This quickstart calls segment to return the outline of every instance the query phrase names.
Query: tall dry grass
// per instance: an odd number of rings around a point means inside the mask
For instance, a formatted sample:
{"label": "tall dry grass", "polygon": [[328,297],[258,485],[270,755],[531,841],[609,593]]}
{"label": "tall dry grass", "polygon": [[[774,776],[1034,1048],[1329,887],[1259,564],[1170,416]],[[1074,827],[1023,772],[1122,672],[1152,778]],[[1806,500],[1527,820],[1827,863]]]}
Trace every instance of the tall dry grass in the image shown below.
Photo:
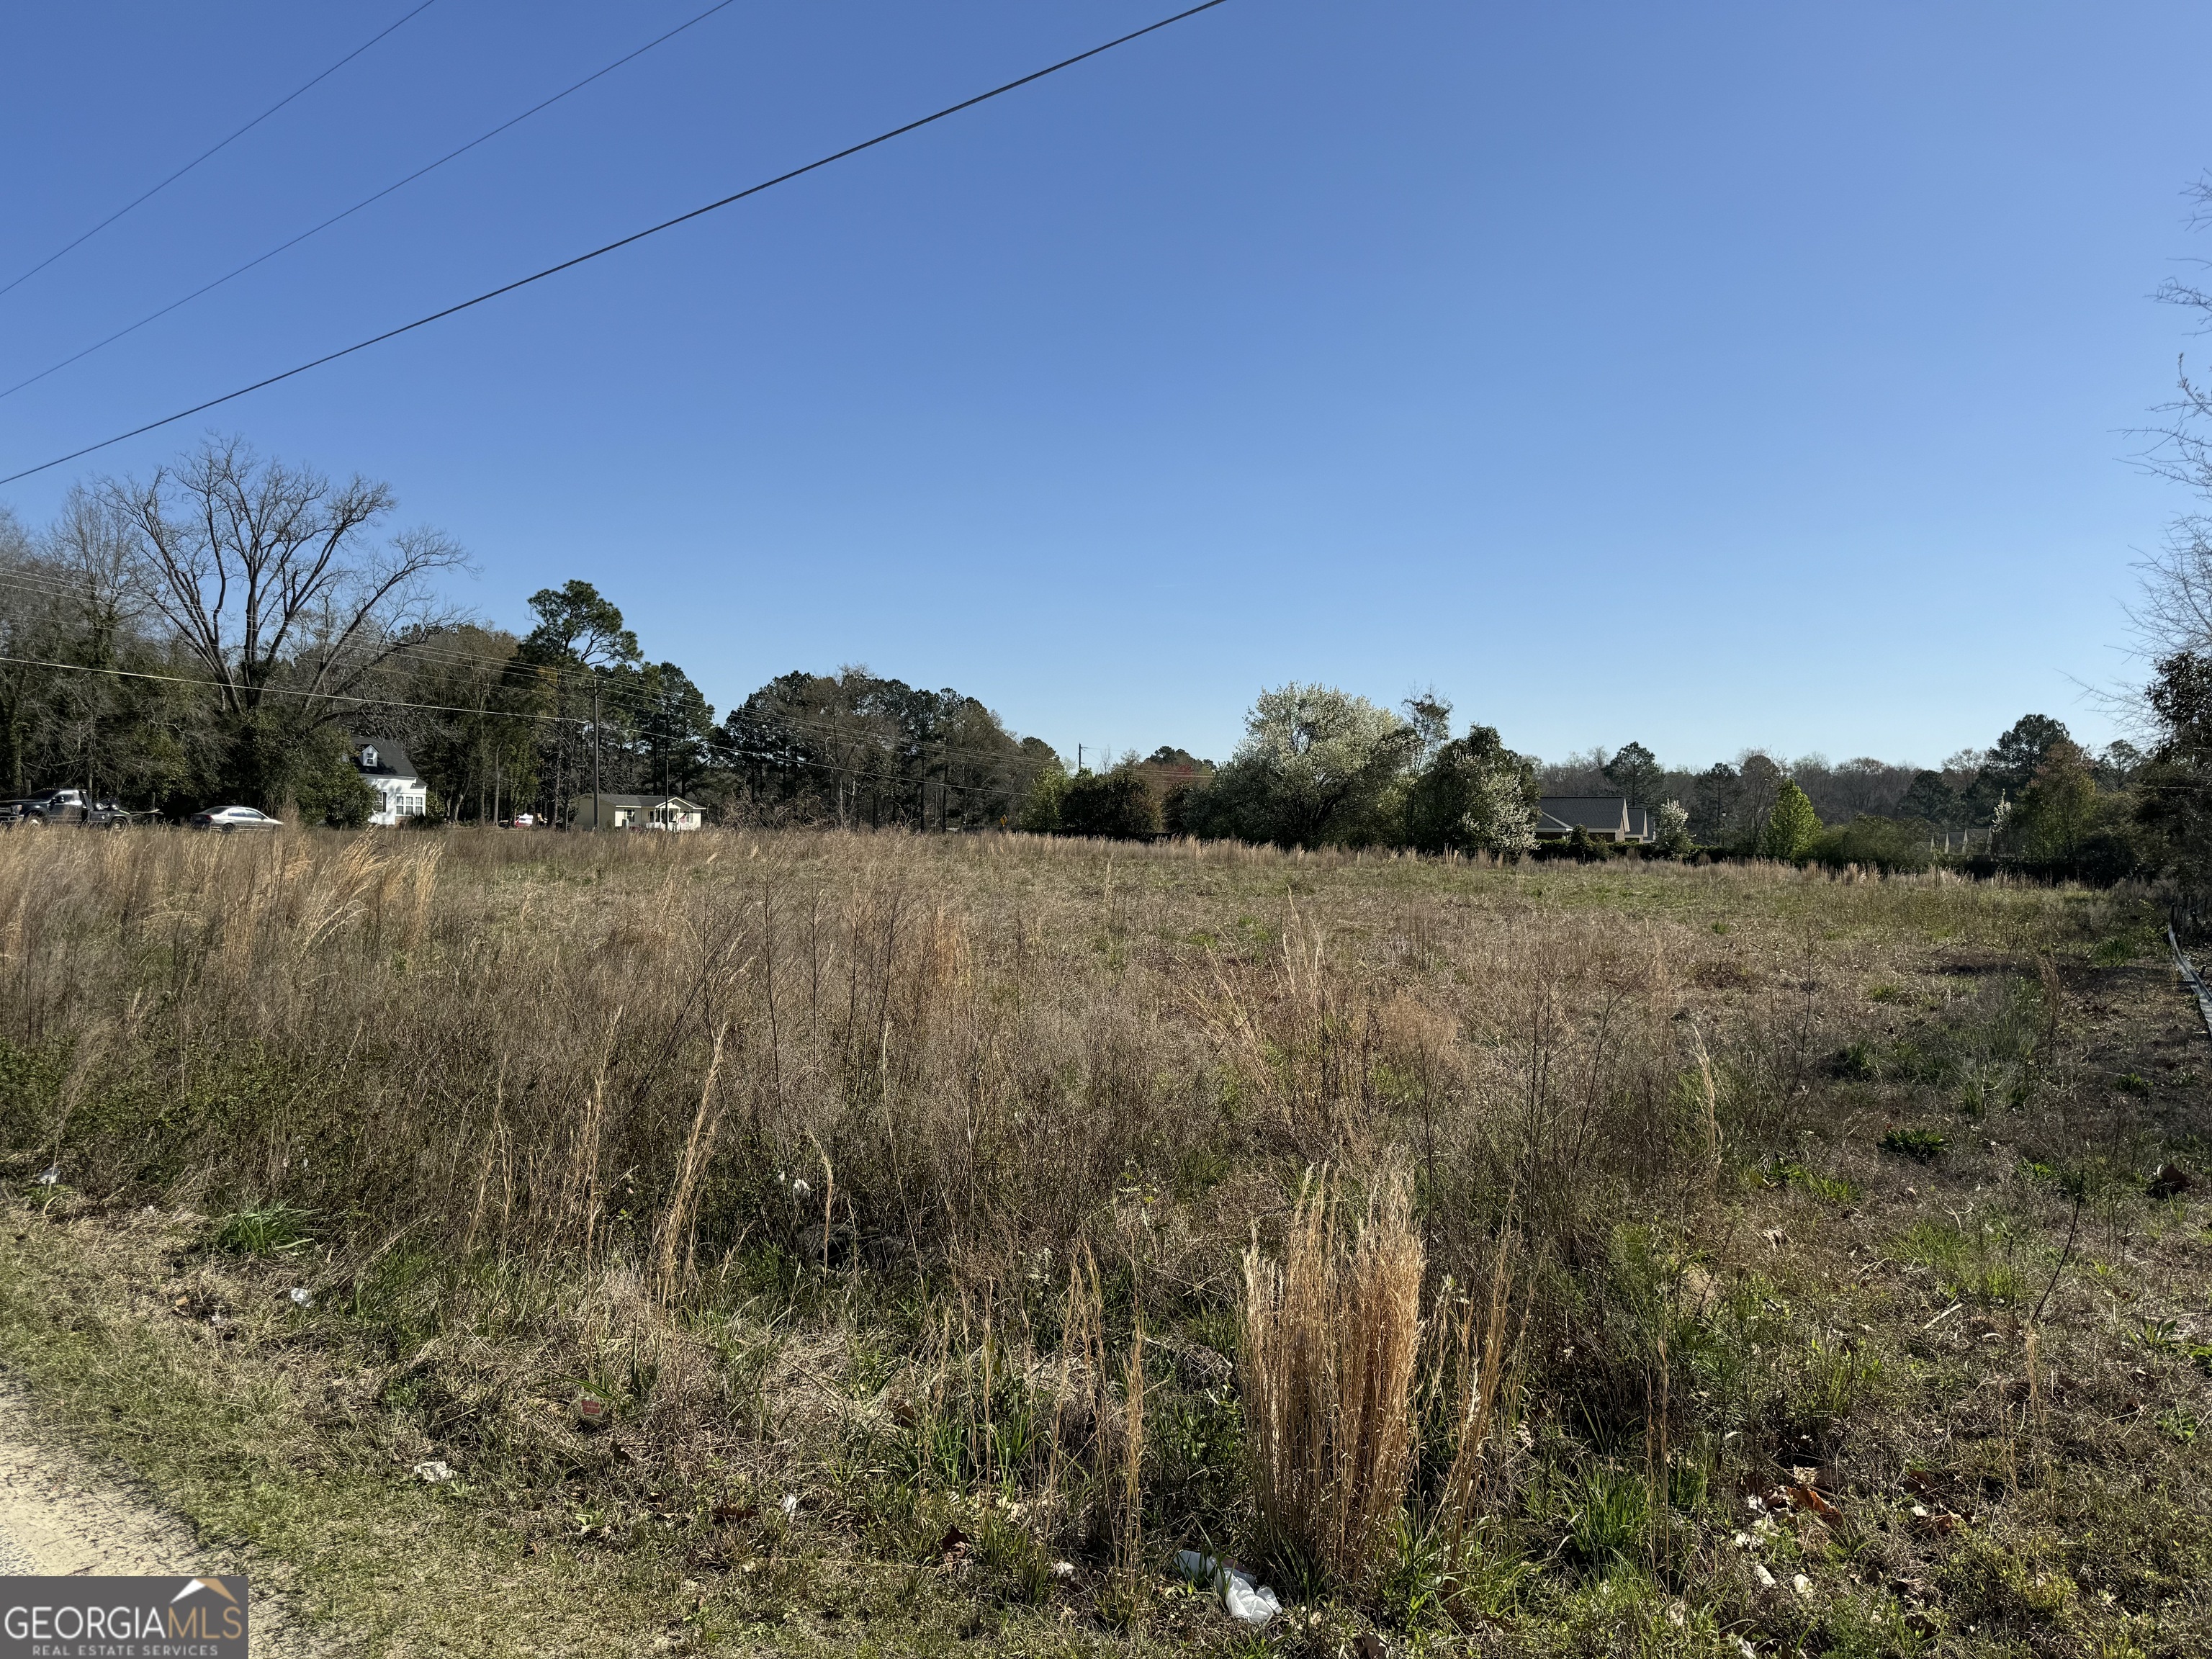
{"label": "tall dry grass", "polygon": [[[1498,1471],[1513,1350],[1577,1347],[1577,1410],[1644,1421],[1645,1360],[1592,1353],[1572,1276],[1601,1274],[1624,1220],[1686,1224],[1714,1202],[1721,1167],[1811,1122],[1820,1066],[1858,1015],[1857,988],[1929,948],[2022,952],[2091,925],[2079,902],[1934,878],[1850,882],[1762,866],[1498,867],[1385,855],[811,832],[563,838],[499,832],[237,839],[153,832],[0,836],[0,1159],[13,1175],[54,1165],[88,1200],[305,1211],[356,1285],[405,1261],[429,1285],[419,1316],[465,1419],[517,1396],[526,1352],[553,1375],[608,1375],[636,1394],[642,1455],[731,1468],[845,1432],[814,1377],[866,1284],[891,1286],[893,1361],[854,1410],[902,1438],[921,1484],[985,1480],[1022,1491],[1069,1540],[1159,1536],[1141,1472],[1184,1494],[1172,1526],[1243,1524],[1212,1469],[1179,1465],[1159,1400],[1218,1409],[1240,1339],[1251,1505],[1334,1577],[1358,1583],[1407,1492],[1461,1527]],[[714,1322],[771,1293],[788,1304],[742,1365]],[[1431,1471],[1415,1439],[1420,1390],[1449,1376],[1449,1448]],[[1435,1314],[1444,1278],[1494,1290],[1496,1306]]]}
{"label": "tall dry grass", "polygon": [[1246,1253],[1240,1363],[1253,1488],[1261,1523],[1278,1547],[1292,1550],[1339,1583],[1357,1586],[1376,1559],[1382,1535],[1405,1500],[1413,1447],[1415,1362],[1421,1343],[1425,1251],[1412,1223],[1408,1182],[1389,1173],[1367,1196],[1364,1215],[1353,1222],[1324,1171],[1310,1181],[1297,1201],[1279,1263],[1253,1245]]}

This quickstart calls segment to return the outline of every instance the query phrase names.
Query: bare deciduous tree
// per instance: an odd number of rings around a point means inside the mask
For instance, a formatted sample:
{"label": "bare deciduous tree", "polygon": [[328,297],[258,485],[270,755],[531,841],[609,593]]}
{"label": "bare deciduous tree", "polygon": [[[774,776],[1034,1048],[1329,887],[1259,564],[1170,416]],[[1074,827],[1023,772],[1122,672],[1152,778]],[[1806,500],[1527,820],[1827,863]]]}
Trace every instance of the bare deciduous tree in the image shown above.
{"label": "bare deciduous tree", "polygon": [[109,667],[118,644],[143,623],[149,605],[137,580],[135,521],[104,493],[72,485],[61,512],[44,538],[43,554],[55,581],[58,599],[69,611],[87,664],[97,667]]}
{"label": "bare deciduous tree", "polygon": [[158,470],[149,482],[107,480],[100,500],[131,529],[136,587],[212,684],[231,739],[230,772],[242,789],[270,804],[282,801],[305,738],[359,710],[374,671],[417,632],[445,623],[431,579],[465,562],[459,545],[436,530],[406,530],[385,540],[377,534],[396,505],[389,488],[358,477],[338,485],[313,469],[261,458],[240,440],[211,441],[177,465]]}
{"label": "bare deciduous tree", "polygon": [[[2160,549],[2143,562],[2139,599],[2129,612],[2142,656],[2154,661],[2179,652],[2212,653],[2212,516],[2193,512],[2175,519]],[[2166,423],[2143,434],[2152,441],[2140,459],[2152,471],[2191,489],[2201,500],[2212,501],[2212,390],[2191,374],[2185,357],[2177,368],[2177,396],[2157,410]],[[2212,291],[2177,278],[2161,284],[2157,298],[2197,314],[2201,331],[2212,331]],[[2212,175],[2189,186],[2191,228],[2212,228]]]}

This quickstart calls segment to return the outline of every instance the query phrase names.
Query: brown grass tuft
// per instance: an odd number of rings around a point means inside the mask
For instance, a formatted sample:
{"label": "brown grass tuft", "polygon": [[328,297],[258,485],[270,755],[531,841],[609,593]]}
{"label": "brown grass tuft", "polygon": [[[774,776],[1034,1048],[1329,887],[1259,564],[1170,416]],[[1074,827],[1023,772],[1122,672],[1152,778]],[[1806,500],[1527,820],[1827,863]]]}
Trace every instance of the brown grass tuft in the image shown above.
{"label": "brown grass tuft", "polygon": [[1361,1583],[1376,1565],[1387,1528],[1405,1499],[1414,1431],[1412,1396],[1421,1332],[1420,1298],[1425,1252],[1411,1221],[1409,1182],[1401,1172],[1386,1174],[1370,1194],[1362,1223],[1353,1231],[1325,1171],[1309,1179],[1297,1203],[1280,1264],[1266,1259],[1255,1242],[1245,1255],[1242,1360],[1249,1458],[1258,1510],[1276,1541],[1342,1584]]}

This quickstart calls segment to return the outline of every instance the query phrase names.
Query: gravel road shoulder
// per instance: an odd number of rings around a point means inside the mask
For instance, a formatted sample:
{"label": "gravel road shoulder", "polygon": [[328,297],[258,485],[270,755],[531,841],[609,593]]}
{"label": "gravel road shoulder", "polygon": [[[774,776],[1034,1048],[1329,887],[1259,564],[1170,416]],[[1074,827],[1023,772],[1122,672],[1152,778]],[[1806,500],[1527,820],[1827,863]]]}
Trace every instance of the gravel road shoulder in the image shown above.
{"label": "gravel road shoulder", "polygon": [[[39,1430],[35,1403],[21,1388],[0,1374],[0,1576],[131,1576],[251,1571],[236,1551],[197,1543],[188,1528],[103,1472],[57,1437]],[[278,1599],[258,1580],[252,1586],[252,1647],[257,1653],[291,1656],[336,1651],[320,1644],[308,1644],[289,1627]]]}

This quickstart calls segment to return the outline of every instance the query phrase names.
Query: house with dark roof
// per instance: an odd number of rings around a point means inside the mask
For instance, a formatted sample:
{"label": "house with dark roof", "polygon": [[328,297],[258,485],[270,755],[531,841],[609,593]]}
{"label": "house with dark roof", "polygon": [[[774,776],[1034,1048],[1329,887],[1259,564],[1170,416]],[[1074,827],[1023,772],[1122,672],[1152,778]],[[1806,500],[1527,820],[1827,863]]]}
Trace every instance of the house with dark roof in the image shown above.
{"label": "house with dark roof", "polygon": [[1538,841],[1566,841],[1577,827],[1585,830],[1592,841],[1612,843],[1648,843],[1656,839],[1650,811],[1631,805],[1625,796],[1577,797],[1547,796],[1540,799],[1534,835]]}
{"label": "house with dark roof", "polygon": [[365,740],[350,746],[350,758],[357,773],[377,797],[368,821],[373,824],[392,826],[409,818],[427,815],[427,787],[416,773],[403,745],[387,739]]}

